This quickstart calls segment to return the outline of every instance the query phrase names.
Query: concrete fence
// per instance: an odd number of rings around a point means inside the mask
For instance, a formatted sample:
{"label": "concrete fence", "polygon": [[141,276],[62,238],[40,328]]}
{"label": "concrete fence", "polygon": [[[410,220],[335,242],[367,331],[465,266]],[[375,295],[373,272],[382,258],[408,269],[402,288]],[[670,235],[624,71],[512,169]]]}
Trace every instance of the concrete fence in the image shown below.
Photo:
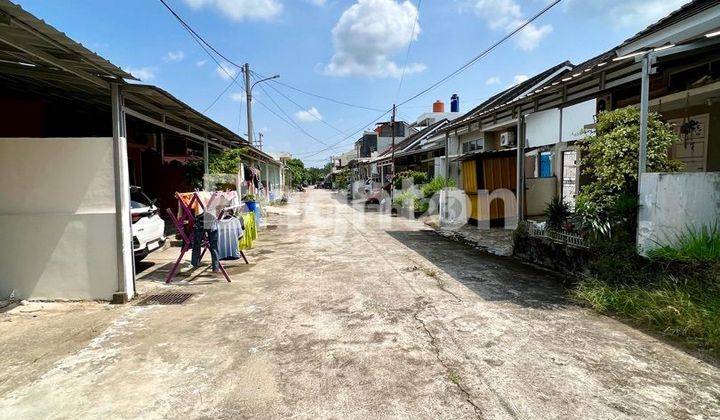
{"label": "concrete fence", "polygon": [[637,240],[638,252],[644,255],[649,250],[662,245],[672,245],[677,235],[681,234],[689,228],[697,229],[711,226],[720,223],[720,172],[701,172],[697,173],[642,173],[640,184],[640,201],[639,220]]}

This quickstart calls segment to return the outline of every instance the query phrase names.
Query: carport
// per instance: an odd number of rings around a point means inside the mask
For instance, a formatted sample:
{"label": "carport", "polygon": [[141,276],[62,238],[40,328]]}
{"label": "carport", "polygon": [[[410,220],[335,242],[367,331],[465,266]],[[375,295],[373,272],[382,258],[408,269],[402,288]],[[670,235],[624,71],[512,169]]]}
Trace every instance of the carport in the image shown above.
{"label": "carport", "polygon": [[248,158],[267,163],[274,162],[270,156],[252,147],[241,137],[198,112],[159,87],[132,83],[132,76],[7,0],[0,0],[0,174],[3,181],[0,191],[0,221],[6,230],[6,238],[0,246],[0,297],[47,299],[104,299],[124,302],[135,295],[129,197],[130,180],[157,197],[161,208],[173,206],[172,193],[191,188],[183,170],[189,161],[204,161],[200,173],[207,173],[210,154],[234,147],[248,147]]}

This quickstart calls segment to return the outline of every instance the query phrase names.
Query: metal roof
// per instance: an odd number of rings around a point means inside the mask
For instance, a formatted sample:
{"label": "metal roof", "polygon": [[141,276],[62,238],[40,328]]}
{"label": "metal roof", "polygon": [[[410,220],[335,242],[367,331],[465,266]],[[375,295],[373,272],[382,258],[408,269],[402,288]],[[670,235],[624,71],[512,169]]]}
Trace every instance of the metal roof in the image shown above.
{"label": "metal roof", "polygon": [[556,79],[566,72],[562,72],[556,77],[546,80],[566,67],[573,68],[573,64],[569,61],[565,61],[543,71],[525,81],[498,93],[476,107],[467,112],[465,115],[453,121],[446,129],[453,129],[469,122],[484,112],[491,110],[494,107],[502,106],[515,99],[521,98],[530,93],[529,89],[542,87]]}
{"label": "metal roof", "polygon": [[4,64],[22,63],[25,68],[31,65],[42,68],[50,72],[62,70],[73,74],[89,83],[100,85],[104,82],[122,79],[134,79],[134,77],[70,38],[50,25],[27,12],[17,5],[7,0],[0,0],[0,30],[2,34],[0,41],[0,61]]}
{"label": "metal roof", "polygon": [[633,36],[627,39],[617,47],[614,49],[618,49],[628,45],[640,39],[664,29],[715,6],[719,4],[718,0],[694,0],[688,2],[670,14],[647,27]]}
{"label": "metal roof", "polygon": [[20,95],[46,99],[63,103],[71,103],[76,107],[97,110],[110,111],[110,83],[120,83],[126,101],[125,106],[143,115],[144,119],[190,133],[191,137],[201,137],[215,139],[213,143],[228,147],[241,145],[248,148],[253,156],[269,161],[275,161],[271,156],[252,146],[242,137],[191,107],[168,92],[156,86],[140,84],[128,84],[125,79],[137,80],[134,76],[73,40],[44,21],[34,16],[8,0],[0,0],[0,83],[5,91]]}
{"label": "metal roof", "polygon": [[[394,148],[396,150],[396,154],[403,149],[416,141],[424,138],[428,135],[433,133],[443,125],[449,121],[446,119],[442,119],[434,123],[417,132],[397,143]],[[390,147],[378,155],[378,158],[383,158],[387,157],[392,154],[393,147]]]}

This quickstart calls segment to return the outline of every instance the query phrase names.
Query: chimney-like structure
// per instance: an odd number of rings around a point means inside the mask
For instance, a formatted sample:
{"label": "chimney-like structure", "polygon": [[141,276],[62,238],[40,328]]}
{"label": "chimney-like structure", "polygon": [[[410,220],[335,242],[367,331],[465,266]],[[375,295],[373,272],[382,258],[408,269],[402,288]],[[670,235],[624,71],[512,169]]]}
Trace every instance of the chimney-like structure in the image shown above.
{"label": "chimney-like structure", "polygon": [[432,109],[434,113],[443,113],[445,108],[444,107],[444,102],[440,101],[441,100],[436,100],[433,104],[433,105]]}

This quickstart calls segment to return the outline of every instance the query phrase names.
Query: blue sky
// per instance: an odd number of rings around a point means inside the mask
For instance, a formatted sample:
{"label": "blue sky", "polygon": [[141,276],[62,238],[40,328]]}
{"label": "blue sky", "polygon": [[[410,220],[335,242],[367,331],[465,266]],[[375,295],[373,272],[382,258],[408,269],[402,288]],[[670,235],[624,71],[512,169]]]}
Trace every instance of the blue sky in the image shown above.
{"label": "blue sky", "polygon": [[[191,26],[235,63],[249,62],[253,70],[265,75],[280,74],[283,82],[311,92],[371,108],[386,109],[396,100],[403,101],[454,70],[548,4],[549,0],[421,0],[388,0],[166,0]],[[149,83],[159,85],[198,110],[203,111],[229,84],[227,76],[195,43],[157,0],[62,0],[19,0],[20,5],[91,49]],[[526,77],[566,60],[578,63],[610,48],[683,4],[687,0],[564,0],[536,22],[460,75],[399,109],[399,116],[409,120],[430,109],[431,103],[440,98],[448,104],[453,92],[461,96],[461,111],[468,110],[487,97]],[[323,143],[332,144],[343,138],[337,130],[348,133],[373,120],[379,112],[348,107],[299,93],[280,85],[272,85],[297,103],[301,108],[266,86],[265,91],[255,88],[256,99],[280,114],[272,99],[304,130]],[[287,151],[300,156],[327,148],[254,103],[255,129],[265,132],[265,151]],[[244,136],[247,131],[241,90],[235,85],[205,114]],[[319,166],[329,161],[329,155],[349,149],[355,136],[333,149],[305,158],[306,165]],[[403,67],[405,75],[398,94]]]}

